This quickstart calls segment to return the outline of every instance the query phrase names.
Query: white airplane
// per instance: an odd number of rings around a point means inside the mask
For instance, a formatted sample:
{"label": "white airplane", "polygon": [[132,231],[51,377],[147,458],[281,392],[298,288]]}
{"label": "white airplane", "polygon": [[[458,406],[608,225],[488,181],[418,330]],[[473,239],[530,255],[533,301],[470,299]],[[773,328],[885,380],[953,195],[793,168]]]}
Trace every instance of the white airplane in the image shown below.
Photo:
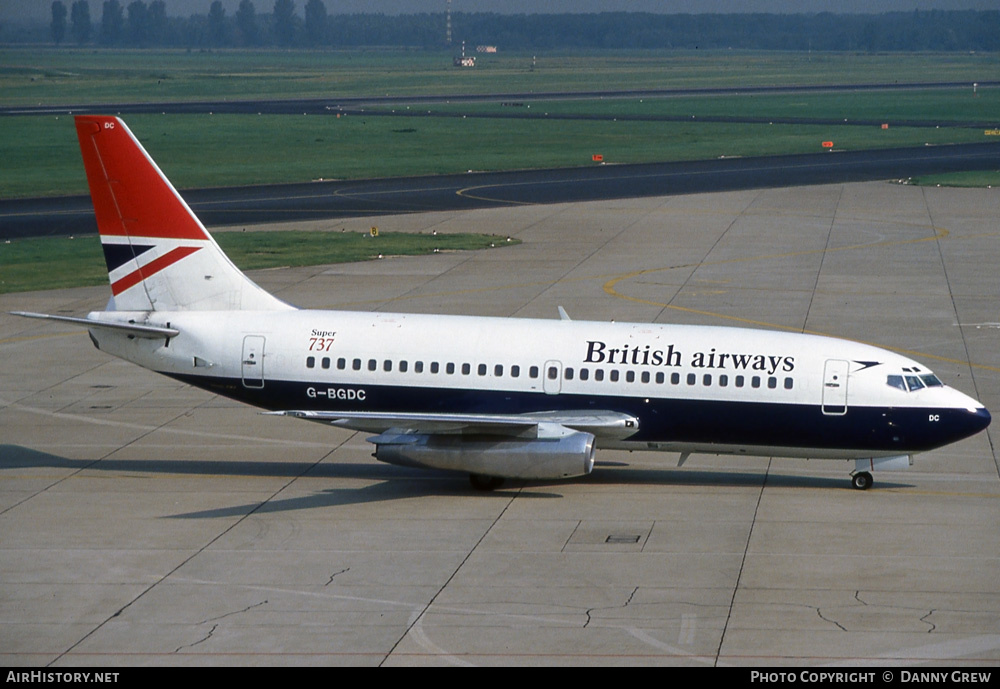
{"label": "white airplane", "polygon": [[561,318],[550,320],[303,310],[278,300],[250,280],[229,260],[120,118],[79,115],[76,125],[113,294],[106,309],[81,318],[18,312],[22,315],[85,325],[98,349],[203,389],[284,415],[371,433],[377,459],[392,464],[469,472],[475,488],[494,489],[506,478],[559,479],[590,474],[597,448],[679,452],[681,465],[693,453],[778,456],[853,461],[852,485],[865,490],[872,484],[871,470],[907,468],[913,453],[935,449],[986,429],[992,417],[979,402],[945,385],[931,371],[911,359],[871,346],[828,337],[738,328],[571,321],[560,307]]}

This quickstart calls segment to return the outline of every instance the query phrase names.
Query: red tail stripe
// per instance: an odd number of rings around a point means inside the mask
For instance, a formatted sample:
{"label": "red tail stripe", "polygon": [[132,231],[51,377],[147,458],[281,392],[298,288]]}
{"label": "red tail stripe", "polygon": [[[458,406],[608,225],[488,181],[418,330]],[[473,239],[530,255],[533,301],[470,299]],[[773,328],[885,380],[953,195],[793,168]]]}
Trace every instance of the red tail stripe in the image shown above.
{"label": "red tail stripe", "polygon": [[113,294],[117,295],[131,287],[161,271],[200,249],[202,247],[177,247],[113,283],[111,286]]}
{"label": "red tail stripe", "polygon": [[146,152],[121,121],[111,116],[76,116],[75,121],[100,235],[182,239],[209,239],[204,228]]}

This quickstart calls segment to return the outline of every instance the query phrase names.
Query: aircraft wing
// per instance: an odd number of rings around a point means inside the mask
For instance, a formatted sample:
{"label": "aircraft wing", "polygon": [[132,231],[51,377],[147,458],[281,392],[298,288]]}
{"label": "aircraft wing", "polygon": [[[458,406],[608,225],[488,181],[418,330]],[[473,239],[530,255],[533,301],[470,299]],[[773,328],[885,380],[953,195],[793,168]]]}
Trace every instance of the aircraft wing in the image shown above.
{"label": "aircraft wing", "polygon": [[397,433],[437,435],[500,435],[518,438],[531,439],[549,436],[560,428],[590,433],[596,437],[612,439],[625,439],[639,430],[638,418],[628,414],[605,410],[553,411],[508,415],[494,414],[340,411],[285,410],[263,413],[299,418],[356,430],[380,433],[391,430]]}

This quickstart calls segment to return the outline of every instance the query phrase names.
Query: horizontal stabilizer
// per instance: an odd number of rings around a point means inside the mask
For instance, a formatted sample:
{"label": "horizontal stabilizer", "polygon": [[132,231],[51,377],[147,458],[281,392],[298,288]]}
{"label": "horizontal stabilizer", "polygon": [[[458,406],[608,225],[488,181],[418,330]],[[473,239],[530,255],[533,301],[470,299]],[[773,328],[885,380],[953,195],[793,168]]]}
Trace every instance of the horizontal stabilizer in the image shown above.
{"label": "horizontal stabilizer", "polygon": [[9,312],[14,315],[30,318],[57,321],[90,328],[98,328],[130,333],[137,337],[152,339],[168,338],[177,337],[181,333],[176,329],[168,327],[111,321],[105,321],[89,318],[62,316],[30,312],[16,312]]}

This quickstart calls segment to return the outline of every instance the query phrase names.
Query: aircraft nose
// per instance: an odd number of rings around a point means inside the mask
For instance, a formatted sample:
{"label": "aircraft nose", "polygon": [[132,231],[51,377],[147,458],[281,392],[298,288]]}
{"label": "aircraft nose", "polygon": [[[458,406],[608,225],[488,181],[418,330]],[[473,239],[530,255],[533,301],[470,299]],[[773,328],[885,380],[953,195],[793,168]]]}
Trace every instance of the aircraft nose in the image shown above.
{"label": "aircraft nose", "polygon": [[979,407],[971,411],[974,418],[973,423],[975,430],[974,432],[978,432],[987,428],[991,422],[991,413],[984,407]]}
{"label": "aircraft nose", "polygon": [[965,410],[953,415],[949,427],[956,440],[963,439],[975,435],[989,426],[991,422],[991,415],[988,410],[981,406],[970,406]]}

